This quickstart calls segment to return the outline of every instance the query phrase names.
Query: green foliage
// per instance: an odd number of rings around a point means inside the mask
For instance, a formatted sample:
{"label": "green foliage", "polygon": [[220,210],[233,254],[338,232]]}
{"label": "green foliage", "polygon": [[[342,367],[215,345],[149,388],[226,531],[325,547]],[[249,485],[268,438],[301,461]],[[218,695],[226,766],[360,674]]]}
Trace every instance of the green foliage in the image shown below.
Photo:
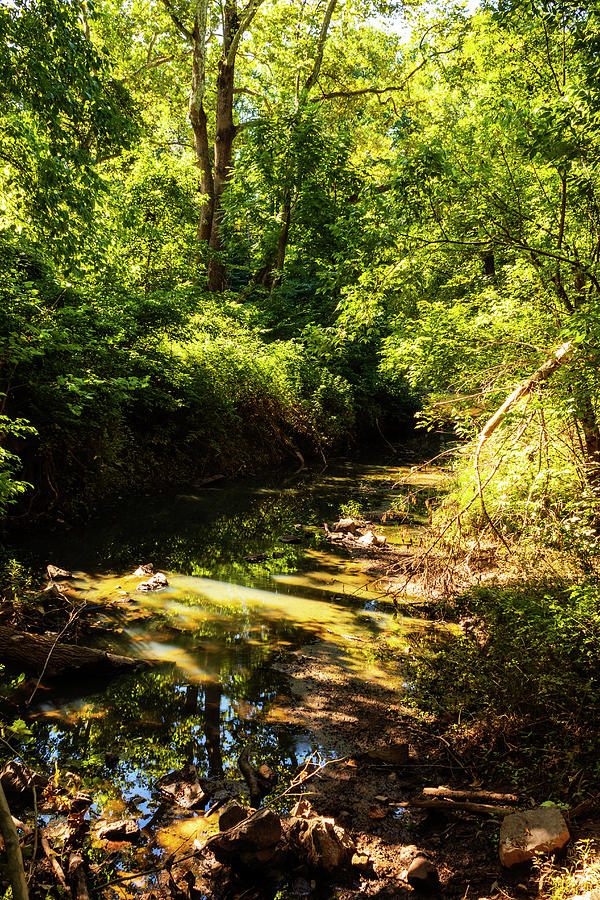
{"label": "green foliage", "polygon": [[597,661],[600,650],[600,591],[597,579],[593,578],[583,584],[556,586],[556,581],[545,583],[527,581],[511,586],[479,587],[458,601],[459,612],[475,618],[475,628],[442,644],[415,663],[415,702],[459,720],[457,737],[475,734],[494,765],[502,764],[505,747],[502,740],[503,727],[513,723],[515,734],[507,741],[516,741],[521,758],[535,742],[530,735],[544,732],[544,742],[552,747],[552,737],[570,750],[569,762],[562,758],[560,767],[547,766],[544,756],[529,761],[531,778],[537,772],[560,783],[567,773],[575,771],[590,754],[597,753],[597,735],[588,727],[598,713],[600,677]]}

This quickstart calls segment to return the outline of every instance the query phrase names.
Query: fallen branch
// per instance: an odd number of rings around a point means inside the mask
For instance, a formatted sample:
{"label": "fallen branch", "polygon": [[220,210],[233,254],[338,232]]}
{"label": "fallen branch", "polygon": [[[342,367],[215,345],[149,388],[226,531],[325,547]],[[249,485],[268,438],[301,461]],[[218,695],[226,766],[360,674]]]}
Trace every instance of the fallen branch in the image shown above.
{"label": "fallen branch", "polygon": [[487,814],[505,816],[515,811],[515,807],[504,807],[496,806],[491,804],[477,803],[469,801],[457,801],[449,799],[439,798],[440,799],[410,800],[406,803],[396,805],[416,807],[427,809],[441,809],[447,811],[464,811],[482,814]]}
{"label": "fallen branch", "polygon": [[125,669],[129,669],[148,664],[142,660],[138,660],[84,647],[62,643],[47,637],[26,632],[20,632],[8,627],[0,626],[0,656],[5,663],[18,666],[30,671],[40,673],[44,670],[51,677],[75,670],[85,670],[92,674],[104,674]]}
{"label": "fallen branch", "polygon": [[546,380],[567,361],[574,351],[573,341],[567,341],[560,346],[551,357],[547,360],[530,376],[518,385],[493,415],[487,421],[480,433],[477,446],[476,457],[478,457],[484,444],[488,441],[504,417],[515,404],[524,396],[530,393],[536,385]]}
{"label": "fallen branch", "polygon": [[447,798],[458,801],[490,801],[507,802],[513,804],[519,804],[520,800],[518,796],[511,794],[486,791],[481,791],[459,790],[442,787],[435,788],[431,787],[423,788],[423,794],[427,796]]}

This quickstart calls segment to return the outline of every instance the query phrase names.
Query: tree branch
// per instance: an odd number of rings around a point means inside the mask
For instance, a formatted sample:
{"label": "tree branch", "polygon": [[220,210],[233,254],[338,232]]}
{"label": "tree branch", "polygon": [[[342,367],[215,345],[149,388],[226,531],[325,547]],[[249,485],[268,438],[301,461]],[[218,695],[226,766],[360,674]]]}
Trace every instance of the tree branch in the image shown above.
{"label": "tree branch", "polygon": [[182,22],[174,9],[170,0],[162,0],[166,10],[171,19],[179,31],[190,43],[194,43],[194,35]]}
{"label": "tree branch", "polygon": [[264,0],[249,0],[236,31],[232,38],[227,55],[227,63],[230,67],[234,64],[240,40],[245,32],[249,27],[257,12]]}
{"label": "tree branch", "polygon": [[532,375],[518,385],[498,409],[488,420],[480,433],[475,458],[479,457],[483,445],[487,442],[509,410],[524,396],[530,393],[536,385],[546,380],[567,361],[572,354],[574,349],[573,341],[567,341],[560,346],[551,357],[544,362]]}
{"label": "tree branch", "polygon": [[299,106],[303,105],[317,81],[320,73],[327,37],[333,13],[337,4],[337,0],[330,0],[321,26],[313,68],[306,82],[299,101]]}

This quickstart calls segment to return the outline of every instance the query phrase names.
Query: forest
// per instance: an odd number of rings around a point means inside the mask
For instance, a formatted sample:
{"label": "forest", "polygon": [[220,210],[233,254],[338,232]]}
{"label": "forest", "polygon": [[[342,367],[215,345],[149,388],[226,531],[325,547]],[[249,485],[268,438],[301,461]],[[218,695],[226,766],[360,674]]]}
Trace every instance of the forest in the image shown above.
{"label": "forest", "polygon": [[153,0],[3,0],[0,4],[0,820],[0,889],[7,900],[166,900],[439,896],[594,900],[600,890],[600,737],[600,3],[596,0]]}

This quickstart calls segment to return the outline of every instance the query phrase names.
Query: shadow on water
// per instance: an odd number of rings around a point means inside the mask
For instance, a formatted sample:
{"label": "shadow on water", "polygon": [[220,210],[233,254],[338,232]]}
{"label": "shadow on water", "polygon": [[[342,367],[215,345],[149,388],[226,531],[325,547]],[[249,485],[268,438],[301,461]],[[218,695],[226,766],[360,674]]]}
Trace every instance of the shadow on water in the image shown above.
{"label": "shadow on water", "polygon": [[[377,681],[392,690],[402,690],[402,671],[397,659],[384,663],[368,656],[368,639],[392,627],[391,608],[387,599],[370,591],[368,580],[350,556],[326,543],[321,526],[347,510],[349,501],[371,512],[401,507],[420,479],[411,476],[405,485],[395,487],[404,468],[343,462],[321,474],[307,472],[197,489],[174,496],[151,496],[115,506],[99,514],[87,527],[31,540],[27,551],[40,565],[50,561],[76,571],[75,587],[81,599],[98,603],[98,643],[110,649],[152,661],[151,668],[119,678],[95,693],[78,696],[77,684],[61,693],[41,691],[30,718],[34,753],[49,770],[56,763],[95,788],[95,810],[109,815],[132,814],[148,822],[158,806],[155,780],[190,760],[207,776],[240,779],[236,759],[249,740],[257,749],[257,758],[289,773],[313,751],[328,752],[311,733],[290,725],[276,711],[290,701],[288,680],[273,664],[280,653],[318,640],[352,678]],[[149,562],[168,575],[169,588],[149,595],[135,591],[140,579],[129,575],[138,564]],[[402,621],[407,635],[423,630],[421,619]],[[429,473],[423,473],[423,491],[436,489]],[[418,510],[409,534],[419,534]],[[265,555],[258,563],[245,559]],[[299,543],[281,542],[289,536]]]}

